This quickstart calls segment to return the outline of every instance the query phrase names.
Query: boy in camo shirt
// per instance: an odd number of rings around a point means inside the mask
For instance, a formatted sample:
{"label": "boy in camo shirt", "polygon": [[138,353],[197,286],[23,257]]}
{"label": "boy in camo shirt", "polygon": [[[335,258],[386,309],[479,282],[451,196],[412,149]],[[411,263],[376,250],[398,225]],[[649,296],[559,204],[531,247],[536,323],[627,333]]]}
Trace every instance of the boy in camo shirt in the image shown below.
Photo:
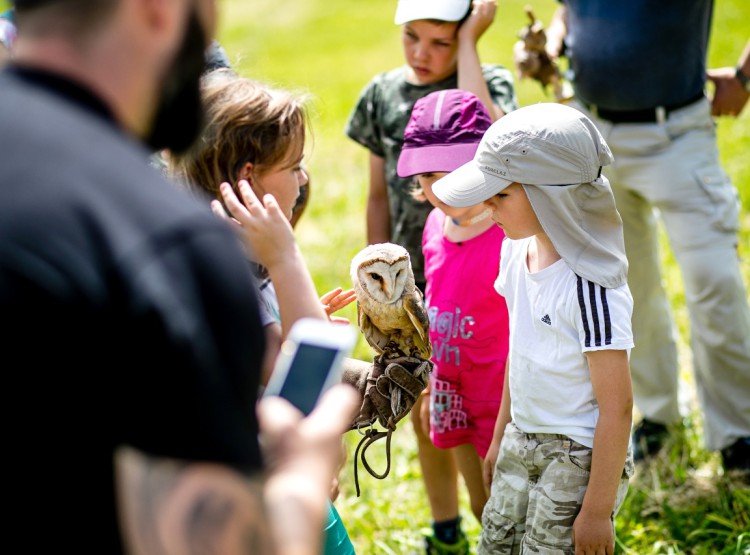
{"label": "boy in camo shirt", "polygon": [[496,4],[493,0],[399,0],[394,22],[402,27],[401,35],[406,65],[375,76],[364,88],[346,126],[346,135],[370,151],[370,186],[367,203],[367,243],[393,242],[404,246],[410,253],[417,286],[423,291],[425,283],[421,245],[422,233],[426,218],[432,207],[429,203],[416,201],[411,197],[412,177],[399,178],[396,171],[405,128],[416,100],[434,91],[457,88],[474,93],[488,109],[493,121],[517,107],[512,72],[499,65],[480,64],[477,43],[494,19]]}

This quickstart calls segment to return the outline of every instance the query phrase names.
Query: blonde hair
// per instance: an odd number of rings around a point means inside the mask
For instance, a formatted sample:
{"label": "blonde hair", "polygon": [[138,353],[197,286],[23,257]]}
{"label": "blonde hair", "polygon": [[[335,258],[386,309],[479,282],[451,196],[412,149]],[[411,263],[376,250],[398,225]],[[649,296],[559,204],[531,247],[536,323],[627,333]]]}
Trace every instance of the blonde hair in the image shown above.
{"label": "blonde hair", "polygon": [[272,88],[260,82],[239,76],[229,69],[219,69],[206,74],[200,84],[205,113],[205,119],[203,131],[193,147],[185,154],[169,157],[170,172],[177,177],[190,189],[206,193],[213,197],[219,197],[218,189],[221,182],[229,182],[235,189],[242,167],[251,162],[259,174],[289,157],[290,148],[297,148],[297,156],[301,157],[304,147],[308,116],[305,108],[306,96]]}

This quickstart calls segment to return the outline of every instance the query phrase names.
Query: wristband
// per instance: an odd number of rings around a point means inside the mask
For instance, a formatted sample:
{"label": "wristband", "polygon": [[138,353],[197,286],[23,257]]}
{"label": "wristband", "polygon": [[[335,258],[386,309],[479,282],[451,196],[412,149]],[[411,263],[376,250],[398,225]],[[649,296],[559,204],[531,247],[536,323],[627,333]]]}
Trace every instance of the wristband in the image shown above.
{"label": "wristband", "polygon": [[736,66],[735,77],[741,84],[746,91],[750,92],[750,77],[746,76],[742,71],[740,66]]}

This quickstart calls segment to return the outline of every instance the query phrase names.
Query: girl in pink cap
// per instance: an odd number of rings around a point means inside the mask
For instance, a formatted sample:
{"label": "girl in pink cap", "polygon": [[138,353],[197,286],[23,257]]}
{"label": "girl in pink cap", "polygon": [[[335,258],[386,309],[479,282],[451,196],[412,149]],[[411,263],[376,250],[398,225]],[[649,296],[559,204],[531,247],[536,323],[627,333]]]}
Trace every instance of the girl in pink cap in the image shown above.
{"label": "girl in pink cap", "polygon": [[415,177],[418,194],[435,207],[427,218],[422,241],[427,282],[425,294],[429,317],[434,367],[429,386],[412,410],[412,420],[418,440],[419,457],[433,518],[433,535],[426,537],[427,554],[469,553],[469,543],[461,529],[458,502],[458,472],[467,486],[473,515],[479,520],[489,495],[482,478],[483,460],[491,442],[501,399],[508,344],[508,323],[506,302],[492,287],[499,267],[500,249],[505,233],[491,221],[490,212],[482,204],[456,209],[443,204],[432,192],[432,183],[472,159],[484,132],[493,121],[477,95],[458,89],[447,89],[429,94],[416,102],[404,134],[404,144],[396,167],[400,177]]}

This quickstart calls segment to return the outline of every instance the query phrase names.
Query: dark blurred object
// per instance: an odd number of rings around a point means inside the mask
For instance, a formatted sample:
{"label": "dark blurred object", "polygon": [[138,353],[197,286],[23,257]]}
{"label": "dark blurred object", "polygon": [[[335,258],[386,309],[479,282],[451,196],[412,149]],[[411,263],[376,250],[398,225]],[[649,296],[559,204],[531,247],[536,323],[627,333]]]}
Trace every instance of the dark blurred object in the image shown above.
{"label": "dark blurred object", "polygon": [[663,424],[644,418],[633,428],[633,454],[635,462],[645,461],[656,455],[662,448],[669,435],[667,427]]}
{"label": "dark blurred object", "polygon": [[226,68],[231,68],[231,64],[225,51],[218,41],[213,40],[206,51],[206,67],[205,72],[209,72],[217,69]]}
{"label": "dark blurred object", "polygon": [[737,440],[729,446],[721,450],[722,463],[725,471],[740,471],[746,473],[750,479],[750,437],[745,437]]}
{"label": "dark blurred object", "polygon": [[309,200],[310,178],[309,171],[305,169],[308,179],[307,183],[306,183],[300,187],[300,193],[293,208],[292,215],[290,221],[293,228],[294,228],[305,210]]}

